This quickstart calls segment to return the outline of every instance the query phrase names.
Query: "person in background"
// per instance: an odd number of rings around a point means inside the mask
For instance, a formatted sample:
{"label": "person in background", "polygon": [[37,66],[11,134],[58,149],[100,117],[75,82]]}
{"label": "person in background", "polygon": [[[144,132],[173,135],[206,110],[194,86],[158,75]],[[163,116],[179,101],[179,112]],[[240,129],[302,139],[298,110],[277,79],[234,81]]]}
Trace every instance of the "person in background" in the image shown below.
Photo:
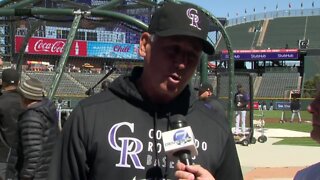
{"label": "person in background", "polygon": [[300,100],[294,97],[291,101],[290,107],[291,109],[292,114],[291,117],[290,123],[292,123],[294,119],[295,115],[297,115],[299,119],[299,123],[301,123],[302,122],[300,113],[301,103],[300,105]]}
{"label": "person in background", "polygon": [[[2,76],[0,76],[0,97],[2,94]],[[2,75],[2,74],[1,73],[1,75]]]}
{"label": "person in background", "polygon": [[17,141],[17,124],[19,116],[24,110],[22,103],[22,98],[18,92],[17,93],[17,88],[19,83],[20,75],[16,70],[12,69],[5,69],[2,73],[2,77],[1,79],[2,83],[2,87],[1,92],[4,94],[0,96],[0,179],[5,179],[6,174],[8,170],[8,158],[12,150],[15,149],[15,145]]}
{"label": "person in background", "polygon": [[263,110],[267,110],[267,104],[265,100],[263,100],[262,103],[262,108]]}
{"label": "person in background", "polygon": [[205,100],[209,99],[209,97],[213,96],[213,88],[211,84],[207,82],[205,82],[199,85],[201,86],[198,89],[198,95],[200,100]]}
{"label": "person in background", "polygon": [[[53,150],[59,134],[58,123],[58,119],[55,104],[48,99],[44,97],[44,91],[42,83],[39,80],[31,78],[21,83],[18,89],[23,97],[23,102],[26,108],[26,110],[20,115],[18,123],[18,136],[19,138],[17,150],[17,162],[10,162],[11,164],[15,163],[18,179],[47,179],[48,177],[49,167],[52,157]],[[13,160],[16,158],[9,158]]]}
{"label": "person in background", "polygon": [[258,110],[261,111],[262,111],[262,102],[260,101],[258,101]]}
{"label": "person in background", "polygon": [[3,65],[4,63],[3,62],[3,58],[0,54],[0,69],[3,69]]}
{"label": "person in background", "polygon": [[201,87],[194,89],[198,91],[199,100],[204,102],[204,104],[207,108],[212,109],[215,113],[220,112],[226,111],[226,108],[224,107],[222,102],[214,95],[213,91],[213,87],[210,83],[206,82],[203,83],[199,85]]}
{"label": "person in background", "polygon": [[[235,108],[236,112],[235,123],[235,135],[245,135],[246,129],[246,117],[247,107],[249,100],[249,96],[247,92],[245,91],[243,86],[241,85],[243,84],[238,84],[237,87],[237,91],[234,97]],[[241,133],[240,130],[240,121],[241,123]]]}
{"label": "person in background", "polygon": [[[214,115],[210,109],[205,106],[198,99],[192,88],[188,85],[199,63],[202,52],[213,55],[214,49],[211,43],[207,41],[209,21],[207,15],[197,7],[191,4],[166,1],[157,9],[153,15],[147,32],[142,33],[140,40],[139,53],[144,59],[144,67],[134,67],[131,74],[121,76],[114,80],[106,91],[87,98],[81,101],[73,111],[63,129],[62,138],[57,149],[49,178],[57,180],[118,179],[179,179],[234,180],[242,180],[243,176],[232,133],[223,111]],[[198,149],[198,155],[193,158],[196,165],[187,165],[177,162],[177,158],[168,158],[163,148],[161,133],[170,130],[171,118],[177,115],[183,115],[187,124],[192,127],[196,140],[201,144]]]}
{"label": "person in background", "polygon": [[269,109],[270,111],[273,110],[273,100],[271,100],[269,105]]}
{"label": "person in background", "polygon": [[102,82],[101,85],[101,91],[103,91],[107,90],[107,89],[112,82],[113,80],[114,79],[108,78]]}
{"label": "person in background", "polygon": [[[319,143],[320,143],[320,94],[319,91],[316,97],[310,104],[307,108],[308,112],[312,114],[312,129],[310,133],[311,138]],[[319,172],[320,166],[320,162],[318,162],[297,172],[294,178],[294,180],[316,180],[320,179],[320,170]]]}

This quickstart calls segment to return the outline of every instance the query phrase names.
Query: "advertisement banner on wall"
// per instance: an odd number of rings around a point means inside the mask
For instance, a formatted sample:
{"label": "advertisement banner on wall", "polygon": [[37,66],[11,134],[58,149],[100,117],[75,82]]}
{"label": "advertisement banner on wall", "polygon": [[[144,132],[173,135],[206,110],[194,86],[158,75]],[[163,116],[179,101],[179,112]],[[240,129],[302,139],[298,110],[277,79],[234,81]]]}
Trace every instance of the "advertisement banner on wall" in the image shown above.
{"label": "advertisement banner on wall", "polygon": [[[66,43],[66,39],[59,39],[43,38],[33,37],[31,38],[30,38],[27,46],[25,52],[29,54],[34,54],[53,55],[62,55],[63,49]],[[70,51],[70,56],[87,56],[87,43],[88,42],[84,41],[75,40],[72,45]],[[23,42],[24,38],[23,36],[16,36],[15,39],[15,52],[17,53],[19,52]]]}
{"label": "advertisement banner on wall", "polygon": [[142,60],[138,53],[139,49],[139,45],[137,44],[117,43],[94,42],[88,42],[88,56],[95,57],[117,58],[128,59],[138,59]]}
{"label": "advertisement banner on wall", "polygon": [[[6,44],[5,37],[6,36],[2,36],[5,34],[5,26],[1,25],[0,26],[0,36],[1,34],[0,39],[0,43],[1,45],[5,45]],[[5,47],[4,46],[0,46],[0,54],[5,54]]]}
{"label": "advertisement banner on wall", "polygon": [[[267,49],[265,50],[234,50],[234,60],[281,60],[294,59],[298,59],[299,57],[299,50],[297,49]],[[229,60],[229,55],[227,50],[223,50],[221,56],[221,60]]]}
{"label": "advertisement banner on wall", "polygon": [[291,103],[287,101],[283,101],[279,102],[275,102],[275,109],[278,110],[290,110],[291,109],[290,106],[291,108]]}

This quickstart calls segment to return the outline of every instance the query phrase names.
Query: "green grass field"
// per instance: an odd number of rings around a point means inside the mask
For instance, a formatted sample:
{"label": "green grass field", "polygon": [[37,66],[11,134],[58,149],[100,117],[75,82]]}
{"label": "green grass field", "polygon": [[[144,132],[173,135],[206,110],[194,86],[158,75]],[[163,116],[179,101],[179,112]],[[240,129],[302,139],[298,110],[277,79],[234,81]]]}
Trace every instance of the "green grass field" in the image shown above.
{"label": "green grass field", "polygon": [[[278,118],[280,120],[282,112],[283,111],[276,110],[272,110],[274,111],[264,111],[264,116],[266,119],[271,118]],[[312,116],[309,112],[305,111],[301,111],[301,116],[304,121],[311,121],[312,117]],[[285,111],[285,113],[284,117],[288,119],[288,121],[291,117],[291,112],[289,111]],[[256,110],[255,109],[254,114],[260,114],[258,110]]]}
{"label": "green grass field", "polygon": [[[281,116],[282,111],[279,111],[276,110],[272,111],[264,111],[265,123],[265,128],[276,128],[290,130],[302,132],[309,132],[313,129],[311,124],[312,118],[311,114],[306,111],[301,111],[301,116],[303,123],[297,123],[298,121],[297,117],[295,117],[294,123],[279,123]],[[316,146],[320,147],[320,144],[313,140],[309,137],[284,137],[283,140],[282,140],[274,144],[277,145],[289,145],[308,146]],[[291,117],[291,112],[286,110],[285,115],[285,117],[289,122]],[[254,114],[259,114],[259,111],[255,111]]]}

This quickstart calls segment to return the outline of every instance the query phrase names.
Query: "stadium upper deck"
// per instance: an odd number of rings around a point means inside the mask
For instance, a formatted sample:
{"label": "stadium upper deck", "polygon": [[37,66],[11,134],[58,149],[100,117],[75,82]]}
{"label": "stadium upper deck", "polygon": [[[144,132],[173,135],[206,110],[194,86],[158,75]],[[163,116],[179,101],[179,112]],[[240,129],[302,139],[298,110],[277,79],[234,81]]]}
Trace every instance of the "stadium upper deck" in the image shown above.
{"label": "stadium upper deck", "polygon": [[[309,40],[308,48],[320,48],[320,37],[319,33],[320,25],[320,15],[316,16],[309,16],[287,17],[282,17],[271,19],[267,19],[238,24],[240,25],[229,26],[225,28],[229,34],[232,44],[233,49],[265,49],[272,48],[270,49],[289,48],[299,48],[299,40]],[[225,49],[225,43],[223,39],[220,39],[217,44],[217,51]]]}

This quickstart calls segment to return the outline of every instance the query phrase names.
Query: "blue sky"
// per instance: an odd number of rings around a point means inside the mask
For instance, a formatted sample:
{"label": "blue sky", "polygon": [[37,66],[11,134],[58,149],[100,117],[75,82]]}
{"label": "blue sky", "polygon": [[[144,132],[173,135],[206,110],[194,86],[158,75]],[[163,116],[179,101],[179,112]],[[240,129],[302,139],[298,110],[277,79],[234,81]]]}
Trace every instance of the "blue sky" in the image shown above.
{"label": "blue sky", "polygon": [[184,1],[193,3],[198,5],[206,9],[211,12],[214,16],[219,17],[226,17],[229,12],[229,18],[235,18],[237,13],[240,17],[245,15],[245,9],[247,10],[247,14],[254,14],[253,10],[255,9],[255,13],[261,13],[265,11],[264,8],[265,7],[267,11],[275,11],[278,3],[278,10],[284,10],[289,9],[289,2],[291,5],[291,9],[301,9],[301,3],[303,3],[303,8],[306,9],[312,8],[312,2],[314,2],[314,8],[320,8],[320,0],[182,0]]}

